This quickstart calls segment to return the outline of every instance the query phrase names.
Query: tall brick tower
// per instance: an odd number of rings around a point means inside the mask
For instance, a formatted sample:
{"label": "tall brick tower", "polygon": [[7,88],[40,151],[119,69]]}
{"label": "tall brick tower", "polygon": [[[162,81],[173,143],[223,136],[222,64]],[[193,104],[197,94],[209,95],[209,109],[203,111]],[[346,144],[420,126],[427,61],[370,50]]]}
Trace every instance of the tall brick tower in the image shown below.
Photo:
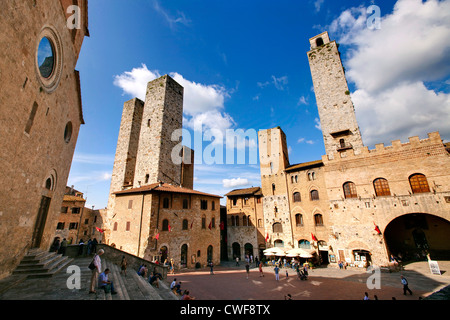
{"label": "tall brick tower", "polygon": [[339,52],[337,43],[330,40],[327,32],[324,32],[310,39],[311,50],[308,52],[308,56],[316,98],[317,105],[322,129],[326,154],[333,159],[335,152],[341,152],[349,149],[353,149],[357,155],[363,146],[363,144],[359,128],[357,123],[354,109]]}

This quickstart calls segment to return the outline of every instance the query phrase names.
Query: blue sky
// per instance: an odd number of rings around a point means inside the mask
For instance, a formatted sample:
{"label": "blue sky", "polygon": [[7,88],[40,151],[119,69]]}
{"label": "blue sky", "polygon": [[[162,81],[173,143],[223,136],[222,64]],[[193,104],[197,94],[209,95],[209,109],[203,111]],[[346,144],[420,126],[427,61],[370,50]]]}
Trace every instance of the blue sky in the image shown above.
{"label": "blue sky", "polygon": [[[258,130],[280,126],[287,136],[291,164],[320,159],[324,152],[322,137],[307,56],[310,38],[324,31],[340,44],[340,49],[364,142],[371,148],[378,142],[387,144],[396,139],[406,140],[414,134],[426,139],[426,132],[439,131],[444,140],[450,139],[450,100],[449,96],[450,54],[449,45],[441,40],[450,38],[449,1],[400,0],[396,1],[342,1],[320,0],[288,1],[216,1],[97,0],[89,2],[89,38],[85,38],[77,67],[80,72],[84,116],[86,124],[81,127],[68,184],[85,193],[87,206],[106,207],[122,110],[124,102],[141,94],[146,82],[160,75],[169,74],[185,87],[184,127],[192,133],[194,123],[203,119],[204,129],[229,129]],[[195,189],[222,195],[233,189],[260,185],[259,164],[249,162],[245,164],[195,164]],[[375,4],[381,11],[379,28],[369,28],[367,22],[375,12],[366,10]],[[255,149],[257,141],[248,140],[249,150]],[[197,156],[203,153],[194,148]]]}

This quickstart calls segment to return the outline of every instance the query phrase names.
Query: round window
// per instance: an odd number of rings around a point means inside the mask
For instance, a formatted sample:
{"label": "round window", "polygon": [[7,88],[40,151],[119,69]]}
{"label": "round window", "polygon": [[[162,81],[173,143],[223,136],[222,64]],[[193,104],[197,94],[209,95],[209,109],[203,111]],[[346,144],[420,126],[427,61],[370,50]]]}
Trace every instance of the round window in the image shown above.
{"label": "round window", "polygon": [[64,139],[66,143],[69,143],[71,139],[72,133],[72,123],[70,122],[69,121],[66,125],[64,133]]}
{"label": "round window", "polygon": [[37,55],[38,61],[38,66],[41,76],[46,79],[52,75],[54,68],[55,63],[55,59],[54,50],[51,41],[47,37],[43,37],[39,44]]}

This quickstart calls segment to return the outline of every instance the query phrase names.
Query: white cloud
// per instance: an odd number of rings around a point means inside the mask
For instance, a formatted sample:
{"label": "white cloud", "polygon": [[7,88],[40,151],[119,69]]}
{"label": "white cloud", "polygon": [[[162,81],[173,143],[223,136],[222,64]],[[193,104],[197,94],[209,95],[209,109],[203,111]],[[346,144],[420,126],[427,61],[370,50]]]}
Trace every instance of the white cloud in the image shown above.
{"label": "white cloud", "polygon": [[148,82],[156,79],[161,76],[158,71],[150,71],[144,63],[138,68],[134,68],[130,71],[125,71],[122,75],[115,76],[114,80],[114,84],[122,89],[124,93],[134,97],[132,98],[136,97],[144,101]]}
{"label": "white cloud", "polygon": [[68,180],[68,185],[76,185],[82,182],[86,182],[87,180],[90,184],[94,184],[99,182],[106,181],[111,179],[111,172],[103,171],[92,171],[94,172],[87,173],[83,175],[80,175],[70,176]]}
{"label": "white cloud", "polygon": [[241,186],[245,186],[249,184],[249,183],[248,179],[242,178],[233,178],[231,179],[224,179],[222,180],[224,189],[225,188],[233,188]]}
{"label": "white cloud", "polygon": [[321,131],[322,130],[320,120],[319,118],[315,118],[315,128]]}
{"label": "white cloud", "polygon": [[172,29],[173,31],[177,24],[181,24],[187,26],[191,25],[191,20],[187,18],[185,14],[183,12],[177,11],[177,16],[175,17],[169,14],[166,9],[163,8],[157,0],[153,0],[154,8],[166,21],[171,29]]}
{"label": "white cloud", "polygon": [[84,163],[88,164],[109,165],[113,165],[114,161],[114,155],[93,154],[77,153],[75,153],[73,160],[73,162]]}
{"label": "white cloud", "polygon": [[364,7],[352,8],[344,11],[330,26],[330,31],[334,33],[339,43],[348,45],[348,54],[344,63],[348,80],[354,83],[357,89],[352,95],[358,121],[366,146],[382,142],[388,143],[395,139],[405,140],[408,136],[417,135],[425,137],[428,132],[439,131],[444,139],[450,139],[450,94],[432,89],[431,81],[448,81],[450,74],[450,44],[447,40],[450,36],[450,1],[429,0],[424,2],[420,0],[398,0],[392,13],[381,17],[380,28],[372,30],[367,27],[367,13]]}
{"label": "white cloud", "polygon": [[306,96],[301,96],[298,101],[297,104],[298,106],[303,105],[308,105],[307,98],[304,97]]}
{"label": "white cloud", "polygon": [[257,82],[257,86],[261,88],[264,88],[270,85],[274,85],[274,87],[278,90],[283,91],[288,83],[288,76],[276,77],[273,74],[271,77],[272,80],[271,81],[261,82]]}
{"label": "white cloud", "polygon": [[324,1],[325,0],[315,0],[314,4],[316,12],[319,12]]}
{"label": "white cloud", "polygon": [[[176,72],[169,73],[169,75],[184,88],[183,107],[183,111],[185,116],[183,120],[188,128],[194,128],[194,124],[203,123],[202,130],[211,129],[218,129],[222,131],[232,127],[235,123],[232,117],[228,114],[223,112],[225,99],[230,96],[225,87],[216,84],[210,85],[206,85],[185,79],[182,75]],[[126,71],[122,74],[114,77],[114,84],[122,89],[124,94],[144,100],[148,82],[152,81],[161,76],[159,71],[150,71],[144,63],[140,67],[134,68],[130,71]]]}

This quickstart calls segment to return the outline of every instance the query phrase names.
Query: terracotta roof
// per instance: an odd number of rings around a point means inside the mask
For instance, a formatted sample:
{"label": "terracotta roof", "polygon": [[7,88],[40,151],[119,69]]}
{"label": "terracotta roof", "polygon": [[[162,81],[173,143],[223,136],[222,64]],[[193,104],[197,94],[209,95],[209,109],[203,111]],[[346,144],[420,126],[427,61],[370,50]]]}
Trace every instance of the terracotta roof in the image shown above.
{"label": "terracotta roof", "polygon": [[63,200],[64,201],[80,201],[85,202],[86,200],[84,198],[72,195],[64,195]]}
{"label": "terracotta roof", "polygon": [[195,190],[181,187],[168,184],[164,183],[160,185],[159,183],[155,183],[150,185],[142,186],[143,187],[129,189],[116,192],[114,194],[118,195],[138,193],[145,193],[162,192],[190,194],[200,195],[214,197],[218,198],[222,198],[221,196],[210,194]]}
{"label": "terracotta roof", "polygon": [[322,166],[323,164],[322,160],[314,160],[316,161],[312,161],[298,164],[292,165],[286,168],[285,170],[287,171],[291,171],[303,169],[310,167],[313,167]]}
{"label": "terracotta roof", "polygon": [[226,194],[224,195],[228,197],[230,196],[249,195],[262,195],[261,188],[259,187],[251,187],[253,188],[237,189],[233,190]]}

